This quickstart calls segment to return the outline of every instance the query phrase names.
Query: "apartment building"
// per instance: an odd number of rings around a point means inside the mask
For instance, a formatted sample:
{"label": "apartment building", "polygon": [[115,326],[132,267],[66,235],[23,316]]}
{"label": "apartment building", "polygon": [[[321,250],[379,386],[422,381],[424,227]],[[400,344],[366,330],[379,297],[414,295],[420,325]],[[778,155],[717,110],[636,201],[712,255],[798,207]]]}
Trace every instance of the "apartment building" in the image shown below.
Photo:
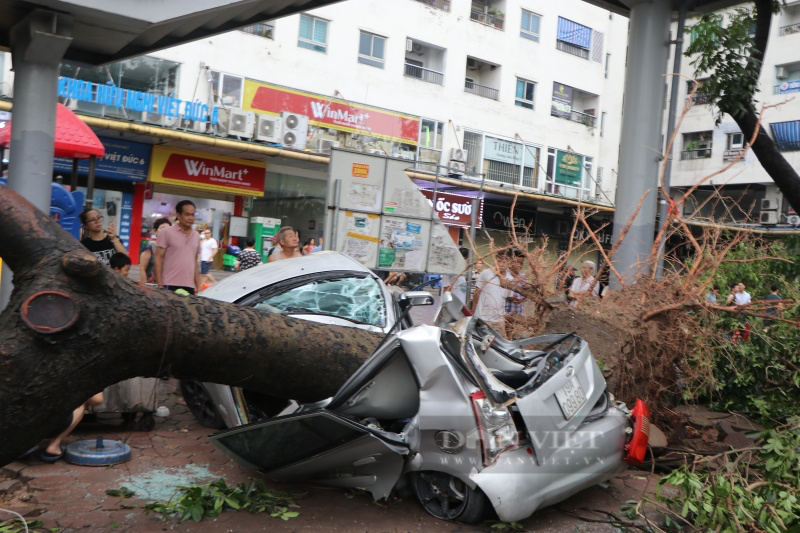
{"label": "apartment building", "polygon": [[[800,218],[788,204],[752,152],[745,150],[749,141],[730,116],[724,115],[719,124],[715,124],[715,112],[702,90],[703,76],[696,79],[700,86],[692,98],[692,105],[679,129],[672,152],[671,195],[676,198],[700,180],[729,165],[729,169],[702,184],[684,208],[685,214],[696,212],[700,217],[726,223],[756,227],[766,230],[792,230],[800,227]],[[760,77],[760,89],[755,98],[759,105],[782,105],[767,109],[763,116],[762,126],[794,169],[800,169],[800,63],[800,1],[791,1],[773,18],[767,51]],[[694,73],[690,58],[684,58],[681,73],[683,77],[677,109],[679,114],[692,89]],[[720,191],[722,199],[708,201],[716,189]],[[697,20],[689,18],[686,23],[689,28]],[[693,37],[690,30],[684,38],[689,40]],[[730,11],[725,14],[724,23],[728,20]]]}

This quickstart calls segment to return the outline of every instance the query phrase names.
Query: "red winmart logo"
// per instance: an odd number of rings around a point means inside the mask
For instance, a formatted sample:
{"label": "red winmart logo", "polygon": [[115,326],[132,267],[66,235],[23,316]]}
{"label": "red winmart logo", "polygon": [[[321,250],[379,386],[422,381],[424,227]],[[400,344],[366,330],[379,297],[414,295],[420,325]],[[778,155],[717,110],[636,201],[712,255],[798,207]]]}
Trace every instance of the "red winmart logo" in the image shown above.
{"label": "red winmart logo", "polygon": [[181,179],[193,181],[224,183],[234,183],[240,185],[249,185],[249,174],[256,171],[256,167],[221,161],[175,154],[171,154],[168,159],[163,172],[165,178]]}

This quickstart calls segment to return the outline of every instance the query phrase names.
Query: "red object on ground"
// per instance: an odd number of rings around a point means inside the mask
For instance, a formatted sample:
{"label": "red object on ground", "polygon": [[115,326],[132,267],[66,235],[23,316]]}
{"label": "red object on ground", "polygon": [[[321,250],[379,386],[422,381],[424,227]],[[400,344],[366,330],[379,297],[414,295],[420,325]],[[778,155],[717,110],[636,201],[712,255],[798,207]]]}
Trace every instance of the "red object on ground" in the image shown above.
{"label": "red object on ground", "polygon": [[[105,148],[93,131],[74,113],[62,104],[56,104],[56,126],[54,144],[54,157],[64,157],[74,159],[87,159],[92,156],[103,157],[105,153]],[[10,143],[12,122],[8,122],[5,128],[0,129],[0,144],[6,149]]]}
{"label": "red object on ground", "polygon": [[745,341],[749,340],[750,336],[750,326],[749,322],[745,324],[743,338]]}
{"label": "red object on ground", "polygon": [[624,461],[631,465],[637,466],[642,464],[645,456],[649,438],[650,425],[649,418],[649,408],[642,400],[637,399],[634,407],[631,412],[631,417],[634,423],[633,434],[631,439],[625,447],[626,454]]}

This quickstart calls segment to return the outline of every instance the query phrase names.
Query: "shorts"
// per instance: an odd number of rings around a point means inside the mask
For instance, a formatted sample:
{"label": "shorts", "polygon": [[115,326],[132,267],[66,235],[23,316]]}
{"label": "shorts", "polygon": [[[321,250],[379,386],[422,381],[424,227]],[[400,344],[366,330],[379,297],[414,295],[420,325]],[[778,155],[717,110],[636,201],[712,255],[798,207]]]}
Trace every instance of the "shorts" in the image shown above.
{"label": "shorts", "polygon": [[200,273],[203,274],[208,274],[210,270],[212,263],[212,261],[201,261],[200,264]]}

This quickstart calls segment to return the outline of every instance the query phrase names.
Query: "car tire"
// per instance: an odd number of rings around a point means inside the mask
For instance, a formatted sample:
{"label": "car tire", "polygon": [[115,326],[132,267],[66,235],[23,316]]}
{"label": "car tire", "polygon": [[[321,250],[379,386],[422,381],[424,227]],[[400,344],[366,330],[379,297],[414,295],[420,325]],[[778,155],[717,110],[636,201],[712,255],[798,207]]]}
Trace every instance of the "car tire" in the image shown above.
{"label": "car tire", "polygon": [[490,515],[492,508],[488,499],[480,489],[472,489],[462,480],[445,472],[427,471],[412,473],[412,486],[417,498],[427,512],[438,519],[473,524],[483,521]]}
{"label": "car tire", "polygon": [[205,387],[201,382],[190,380],[180,380],[180,390],[188,407],[199,423],[206,427],[214,429],[221,429],[225,428],[225,424],[212,399]]}

